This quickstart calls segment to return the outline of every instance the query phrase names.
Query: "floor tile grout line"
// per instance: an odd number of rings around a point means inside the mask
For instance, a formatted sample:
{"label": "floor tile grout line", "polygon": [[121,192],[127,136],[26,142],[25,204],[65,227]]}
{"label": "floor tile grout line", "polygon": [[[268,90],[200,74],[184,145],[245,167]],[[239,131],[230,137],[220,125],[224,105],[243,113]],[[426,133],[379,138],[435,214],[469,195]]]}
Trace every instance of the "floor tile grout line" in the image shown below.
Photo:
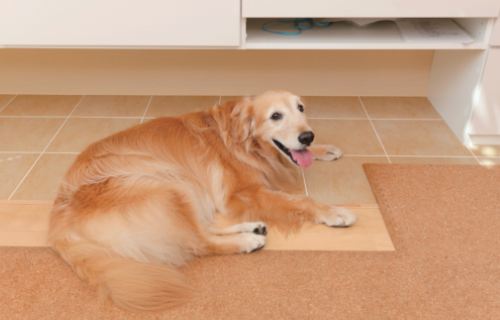
{"label": "floor tile grout line", "polygon": [[[457,156],[437,155],[387,155],[390,157],[395,157],[416,158],[474,158],[474,156]],[[345,154],[342,156],[349,157],[386,157],[386,155],[353,155]]]}
{"label": "floor tile grout line", "polygon": [[37,158],[33,164],[20,182],[11,194],[7,200],[11,200],[12,197],[29,174],[32,170],[36,164],[45,152],[56,137],[69,119],[73,113],[77,108],[85,96],[86,95],[82,95],[81,99],[78,102],[62,124],[49,142],[44,149]]}
{"label": "floor tile grout line", "polygon": [[67,117],[68,116],[27,116],[9,115],[0,115],[0,118],[43,118],[41,119],[50,118],[63,118],[63,119]]}
{"label": "floor tile grout line", "polygon": [[1,153],[10,154],[38,154],[42,152],[43,151],[0,151],[0,155]]}
{"label": "floor tile grout line", "polygon": [[305,186],[306,196],[308,196],[308,192],[307,185],[305,177],[304,171],[305,170],[301,169],[303,178],[304,186]]}
{"label": "floor tile grout line", "polygon": [[43,154],[44,153],[40,153],[40,154],[35,161],[23,178],[19,183],[12,193],[11,194],[7,200],[11,200],[12,196],[13,196],[20,186],[24,181],[31,171]]}
{"label": "floor tile grout line", "polygon": [[7,103],[7,104],[0,109],[0,112],[2,112],[15,98],[19,95],[17,94],[8,102]]}
{"label": "floor tile grout line", "polygon": [[71,117],[71,119],[142,119],[142,117],[120,117],[102,116],[73,116],[75,117]]}
{"label": "floor tile grout line", "polygon": [[378,139],[386,156],[389,163],[392,163],[382,142],[369,115],[360,96],[358,96],[358,98],[367,117]]}
{"label": "floor tile grout line", "polygon": [[467,148],[471,153],[479,164],[483,165],[472,151],[469,146],[470,145],[466,145]]}
{"label": "floor tile grout line", "polygon": [[472,156],[455,156],[437,155],[388,155],[391,157],[401,157],[426,158],[475,158]]}
{"label": "floor tile grout line", "polygon": [[394,118],[396,119],[386,118],[369,118],[373,121],[443,121],[444,123],[444,120],[442,119],[400,119]]}
{"label": "floor tile grout line", "polygon": [[[144,117],[148,109],[147,108],[145,114],[141,117],[133,116],[129,117],[123,116],[74,116],[71,118],[76,119],[80,118],[83,119],[138,119],[155,118],[153,117]],[[64,119],[68,116],[47,116],[25,115],[0,115],[0,118],[62,118]],[[369,119],[375,121],[442,121],[444,120],[438,119]],[[364,121],[368,121],[368,118],[307,118],[307,120],[346,120],[353,121],[351,120]],[[149,107],[149,102],[147,107]]]}
{"label": "floor tile grout line", "polygon": [[306,117],[307,120],[351,120],[368,121],[368,119],[366,118],[312,118]]}
{"label": "floor tile grout line", "polygon": [[[25,199],[23,200],[1,200],[0,206],[5,205],[11,205],[20,204],[20,202],[25,202],[21,205],[27,204],[36,205],[53,205],[54,201],[48,200],[37,200]],[[379,208],[378,204],[374,203],[375,204],[349,204],[337,203],[329,204],[329,205],[334,206],[339,206],[341,205],[346,208],[355,209],[353,210],[362,209],[379,209]],[[9,201],[6,203],[4,202]],[[30,203],[25,203],[28,202]],[[21,232],[23,231],[18,231]]]}
{"label": "floor tile grout line", "polygon": [[[144,116],[140,117],[133,116],[129,117],[121,116],[73,116],[72,119],[138,119],[155,118],[153,117],[146,117]],[[64,118],[68,116],[48,116],[22,115],[24,116],[18,115],[0,115],[0,118]],[[368,118],[307,118],[307,120],[336,120],[357,121],[368,121]],[[444,121],[439,119],[369,119],[375,121]]]}
{"label": "floor tile grout line", "polygon": [[71,154],[78,155],[82,153],[80,152],[50,152],[47,151],[43,153],[46,154]]}
{"label": "floor tile grout line", "polygon": [[[73,116],[72,119],[142,119],[142,117],[121,117],[115,116],[117,117],[107,116]],[[64,119],[68,117],[66,116],[1,116],[0,114],[0,118],[42,118],[40,119],[51,118]]]}
{"label": "floor tile grout line", "polygon": [[82,101],[84,99],[85,95],[82,95],[81,99],[80,99],[71,112],[67,117],[56,133],[49,142],[45,148],[42,152],[43,153],[46,151],[59,132],[60,132],[62,128],[71,117],[71,116],[75,111],[78,107]]}
{"label": "floor tile grout line", "polygon": [[145,111],[141,120],[140,124],[142,124],[144,120],[149,107],[151,103],[152,99],[154,95],[151,95],[151,96],[148,103]]}
{"label": "floor tile grout line", "polygon": [[369,118],[371,119],[365,118],[307,118],[307,120],[359,120],[359,121],[363,120],[368,121],[368,120],[377,121],[443,121],[445,120],[439,119],[390,119],[386,118],[376,119]]}
{"label": "floor tile grout line", "polygon": [[[476,158],[474,155],[469,156],[460,156],[438,155],[387,155],[390,157],[394,157],[417,158]],[[0,154],[37,154],[42,153],[42,151],[0,151]],[[386,157],[386,155],[371,155],[367,154],[365,155],[343,154],[343,157]],[[44,154],[73,154],[77,155],[82,152],[73,152],[51,151],[45,151]],[[493,159],[500,158],[500,156],[477,156],[477,158],[492,158]]]}
{"label": "floor tile grout line", "polygon": [[379,155],[381,154],[375,155],[357,155],[343,154],[342,157],[387,157],[387,155]]}

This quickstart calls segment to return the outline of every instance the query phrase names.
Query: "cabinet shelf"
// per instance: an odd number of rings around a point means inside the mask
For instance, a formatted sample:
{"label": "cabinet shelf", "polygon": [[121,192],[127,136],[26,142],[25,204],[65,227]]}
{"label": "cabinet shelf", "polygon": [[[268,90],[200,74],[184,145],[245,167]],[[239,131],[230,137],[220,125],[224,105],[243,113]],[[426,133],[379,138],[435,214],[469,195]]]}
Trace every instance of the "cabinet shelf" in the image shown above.
{"label": "cabinet shelf", "polygon": [[[302,31],[299,36],[288,36],[266,32],[261,28],[265,22],[279,20],[281,18],[251,18],[246,20],[246,49],[350,49],[391,50],[395,49],[418,50],[438,50],[465,49],[486,50],[488,43],[484,41],[489,23],[489,18],[466,18],[454,19],[471,37],[475,41],[471,43],[414,43],[404,42],[401,37],[397,25],[392,21],[382,21],[361,28],[345,22],[337,22],[328,27],[315,26],[311,29]],[[290,23],[277,26],[279,31],[290,32],[297,32]],[[273,25],[273,30],[277,29]]]}

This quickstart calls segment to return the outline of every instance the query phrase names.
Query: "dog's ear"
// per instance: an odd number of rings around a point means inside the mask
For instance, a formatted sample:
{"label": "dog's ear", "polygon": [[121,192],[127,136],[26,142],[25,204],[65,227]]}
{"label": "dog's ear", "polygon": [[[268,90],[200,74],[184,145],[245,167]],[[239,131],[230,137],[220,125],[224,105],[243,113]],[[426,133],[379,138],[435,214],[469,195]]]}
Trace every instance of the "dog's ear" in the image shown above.
{"label": "dog's ear", "polygon": [[238,142],[243,142],[251,137],[253,133],[254,127],[255,122],[253,117],[254,113],[253,98],[247,97],[239,101],[235,106],[231,114],[232,122],[232,137]]}

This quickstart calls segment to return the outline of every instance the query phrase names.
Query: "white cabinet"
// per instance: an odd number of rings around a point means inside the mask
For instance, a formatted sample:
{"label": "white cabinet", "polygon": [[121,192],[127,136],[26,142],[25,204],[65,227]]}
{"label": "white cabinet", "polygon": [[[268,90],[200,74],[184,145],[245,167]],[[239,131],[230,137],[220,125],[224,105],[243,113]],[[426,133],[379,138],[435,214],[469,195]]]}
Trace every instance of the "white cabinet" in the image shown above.
{"label": "white cabinet", "polygon": [[500,48],[491,48],[489,52],[484,72],[478,103],[474,111],[471,125],[470,136],[473,143],[478,144],[498,143],[500,135]]}
{"label": "white cabinet", "polygon": [[422,17],[497,17],[500,9],[500,2],[496,0],[415,0],[411,1],[407,0],[242,0],[242,11],[243,17],[263,18],[268,17],[274,18],[283,17],[306,17],[310,18],[319,17],[381,17],[394,18],[411,17],[419,18]]}
{"label": "white cabinet", "polygon": [[496,19],[495,27],[493,33],[493,35],[491,41],[491,46],[500,46],[500,17]]}
{"label": "white cabinet", "polygon": [[0,5],[0,45],[8,47],[163,47],[184,47],[197,46],[236,47],[240,45],[240,32],[241,22],[240,0],[81,0],[1,0]]}
{"label": "white cabinet", "polygon": [[[382,21],[369,26],[360,28],[354,25],[343,23],[335,23],[327,27],[314,27],[295,37],[285,36],[280,34],[270,33],[263,30],[263,25],[268,22],[277,20],[275,18],[246,18],[246,49],[310,49],[314,50],[321,49],[339,49],[388,50],[414,50],[485,50],[489,45],[489,36],[494,18],[454,18],[452,19],[473,38],[473,43],[439,42],[432,41],[419,43],[405,42],[402,38],[397,25],[392,21]],[[292,23],[278,24],[279,31],[292,33],[297,31]]]}

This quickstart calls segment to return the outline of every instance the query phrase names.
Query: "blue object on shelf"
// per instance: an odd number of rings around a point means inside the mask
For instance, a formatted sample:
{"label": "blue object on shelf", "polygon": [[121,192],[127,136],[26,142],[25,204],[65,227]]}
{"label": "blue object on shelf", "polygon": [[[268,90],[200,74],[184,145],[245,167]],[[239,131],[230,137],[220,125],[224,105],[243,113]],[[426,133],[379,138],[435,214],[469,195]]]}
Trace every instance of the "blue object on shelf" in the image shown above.
{"label": "blue object on shelf", "polygon": [[[311,18],[298,18],[300,19],[285,20],[281,20],[271,21],[267,22],[262,25],[262,29],[267,32],[284,35],[289,36],[295,36],[301,34],[302,30],[306,30],[310,29],[315,25],[326,27],[330,26],[334,22],[316,22]],[[295,28],[297,28],[298,31],[295,33],[275,31],[265,28],[265,26],[272,23],[293,23]]]}

